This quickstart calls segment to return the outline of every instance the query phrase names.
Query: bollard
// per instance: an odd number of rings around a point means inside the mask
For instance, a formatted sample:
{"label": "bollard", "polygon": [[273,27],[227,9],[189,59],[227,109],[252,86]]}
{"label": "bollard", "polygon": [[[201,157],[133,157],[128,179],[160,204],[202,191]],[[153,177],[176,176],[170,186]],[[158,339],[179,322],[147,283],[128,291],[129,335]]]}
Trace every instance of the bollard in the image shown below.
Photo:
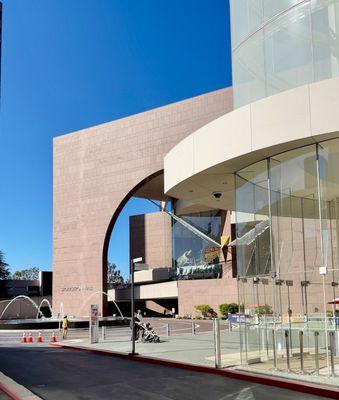
{"label": "bollard", "polygon": [[168,322],[166,325],[166,336],[169,337],[170,335],[170,326]]}
{"label": "bollard", "polygon": [[215,367],[217,368],[221,368],[221,355],[220,336],[220,320],[218,319],[213,319],[214,340],[215,354]]}
{"label": "bollard", "polygon": [[314,333],[315,352],[315,369],[316,375],[319,375],[319,333],[320,332],[316,331]]}
{"label": "bollard", "polygon": [[289,340],[289,331],[287,330],[285,330],[285,338],[286,356],[287,368],[287,372],[290,372],[290,357]]}
{"label": "bollard", "polygon": [[334,377],[335,375],[335,364],[334,362],[335,348],[334,331],[330,331],[329,333],[330,339],[330,352],[331,370],[331,376]]}
{"label": "bollard", "polygon": [[303,342],[303,331],[299,331],[299,339],[300,357],[300,373],[302,374],[306,373],[304,371],[304,360],[303,347],[304,349]]}
{"label": "bollard", "polygon": [[102,341],[105,341],[106,339],[106,326],[102,326]]}
{"label": "bollard", "polygon": [[276,346],[276,342],[275,331],[273,328],[272,333],[272,339],[273,353],[274,369],[277,370],[277,359]]}
{"label": "bollard", "polygon": [[229,330],[231,333],[232,329],[232,324],[230,320],[228,320]]}
{"label": "bollard", "polygon": [[195,335],[196,333],[196,326],[194,321],[192,321],[192,327],[191,325],[192,330],[192,334]]}

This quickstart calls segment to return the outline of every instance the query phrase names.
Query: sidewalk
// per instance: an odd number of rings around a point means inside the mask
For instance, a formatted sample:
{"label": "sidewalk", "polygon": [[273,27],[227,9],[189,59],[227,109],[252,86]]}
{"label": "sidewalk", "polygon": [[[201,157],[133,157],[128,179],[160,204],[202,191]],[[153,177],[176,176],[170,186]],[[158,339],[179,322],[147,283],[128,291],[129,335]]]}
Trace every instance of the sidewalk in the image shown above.
{"label": "sidewalk", "polygon": [[[136,352],[141,355],[156,358],[211,367],[215,365],[213,336],[211,332],[206,333],[192,334],[176,334],[168,337],[161,336],[161,343],[146,343],[136,342]],[[99,350],[123,353],[127,353],[131,352],[131,346],[130,333],[128,330],[125,335],[108,339],[95,344],[90,344],[88,339],[72,339],[59,342],[65,346],[69,345],[73,347],[82,347]],[[230,340],[230,332],[226,340],[226,336],[221,335],[221,346],[223,367],[239,364],[240,362],[238,347],[239,335],[235,331]]]}

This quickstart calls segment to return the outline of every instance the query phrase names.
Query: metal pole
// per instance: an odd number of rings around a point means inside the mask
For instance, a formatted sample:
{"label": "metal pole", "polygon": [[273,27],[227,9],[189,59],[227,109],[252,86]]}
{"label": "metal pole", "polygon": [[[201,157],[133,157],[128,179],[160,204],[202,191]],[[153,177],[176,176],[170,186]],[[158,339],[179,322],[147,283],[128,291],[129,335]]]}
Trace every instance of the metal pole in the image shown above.
{"label": "metal pole", "polygon": [[300,370],[301,374],[304,374],[304,359],[303,348],[304,350],[303,341],[303,331],[299,331],[299,338],[300,356]]}
{"label": "metal pole", "polygon": [[285,330],[285,338],[286,354],[287,370],[287,372],[290,372],[290,358],[289,341],[289,331],[287,330]]}
{"label": "metal pole", "polygon": [[102,339],[103,341],[106,340],[106,326],[102,326]]}
{"label": "metal pole", "polygon": [[228,320],[229,330],[230,333],[232,330],[232,324],[230,320]]}
{"label": "metal pole", "polygon": [[135,349],[135,304],[134,282],[134,263],[132,259],[130,262],[130,270],[131,290],[131,312],[132,332],[132,350],[131,355],[135,355],[136,354]]}
{"label": "metal pole", "polygon": [[329,333],[330,339],[330,353],[331,371],[331,376],[334,377],[335,375],[335,365],[334,360],[335,348],[334,331],[330,331]]}
{"label": "metal pole", "polygon": [[277,359],[276,346],[276,342],[275,331],[276,330],[272,329],[272,339],[273,353],[274,369],[277,370]]}
{"label": "metal pole", "polygon": [[268,338],[267,321],[267,316],[265,313],[265,319],[264,317],[265,323],[265,336],[266,348],[266,352],[267,360],[269,360],[269,343]]}
{"label": "metal pole", "polygon": [[168,322],[166,325],[166,335],[167,337],[170,336],[170,326]]}
{"label": "metal pole", "polygon": [[316,375],[319,375],[319,333],[320,332],[316,331],[314,333],[315,352],[315,369]]}
{"label": "metal pole", "polygon": [[291,311],[290,296],[290,292],[288,284],[287,286],[288,302],[288,315],[289,327],[290,343],[290,347],[292,350],[292,339],[291,322]]}
{"label": "metal pole", "polygon": [[62,314],[58,313],[58,321],[59,319],[58,327],[59,333],[61,330],[61,315]]}
{"label": "metal pole", "polygon": [[214,331],[214,335],[215,355],[215,367],[217,368],[221,368],[221,356],[220,337],[220,320],[218,319],[214,319],[213,322]]}
{"label": "metal pole", "polygon": [[195,335],[196,333],[196,328],[195,323],[196,322],[192,321],[192,334]]}

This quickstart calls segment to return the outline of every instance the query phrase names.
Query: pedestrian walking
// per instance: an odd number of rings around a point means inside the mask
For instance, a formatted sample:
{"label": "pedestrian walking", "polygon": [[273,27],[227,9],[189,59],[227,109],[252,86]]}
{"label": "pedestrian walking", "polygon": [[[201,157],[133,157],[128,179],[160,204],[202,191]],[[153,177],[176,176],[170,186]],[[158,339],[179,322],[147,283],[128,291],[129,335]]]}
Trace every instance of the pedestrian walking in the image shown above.
{"label": "pedestrian walking", "polygon": [[67,315],[65,315],[62,322],[62,335],[63,339],[66,339],[67,338],[68,328],[68,320]]}

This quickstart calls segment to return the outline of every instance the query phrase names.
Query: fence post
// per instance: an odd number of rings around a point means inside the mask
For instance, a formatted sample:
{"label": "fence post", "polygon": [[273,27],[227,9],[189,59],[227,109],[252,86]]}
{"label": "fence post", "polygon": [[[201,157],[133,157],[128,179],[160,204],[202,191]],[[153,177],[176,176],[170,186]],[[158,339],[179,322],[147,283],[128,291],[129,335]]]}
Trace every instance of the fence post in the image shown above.
{"label": "fence post", "polygon": [[334,361],[335,349],[335,342],[334,331],[330,331],[329,333],[330,339],[330,352],[331,370],[331,376],[334,377],[335,375],[335,365]]}
{"label": "fence post", "polygon": [[274,369],[277,370],[277,359],[276,346],[276,342],[275,331],[276,330],[272,329],[272,339],[273,353]]}
{"label": "fence post", "polygon": [[220,337],[220,320],[218,319],[213,319],[214,340],[215,354],[215,367],[217,368],[221,368],[221,356]]}
{"label": "fence post", "polygon": [[300,370],[301,374],[304,374],[304,359],[303,348],[304,350],[303,341],[303,331],[299,331],[299,339],[300,357]]}
{"label": "fence post", "polygon": [[285,333],[285,338],[286,356],[287,368],[287,372],[290,372],[290,357],[289,340],[289,331],[287,330],[285,330],[284,335]]}
{"label": "fence post", "polygon": [[315,352],[315,369],[316,375],[319,375],[319,333],[320,332],[316,331],[314,333]]}
{"label": "fence post", "polygon": [[192,333],[194,336],[196,333],[196,326],[194,321],[192,321],[192,327],[191,325]]}

